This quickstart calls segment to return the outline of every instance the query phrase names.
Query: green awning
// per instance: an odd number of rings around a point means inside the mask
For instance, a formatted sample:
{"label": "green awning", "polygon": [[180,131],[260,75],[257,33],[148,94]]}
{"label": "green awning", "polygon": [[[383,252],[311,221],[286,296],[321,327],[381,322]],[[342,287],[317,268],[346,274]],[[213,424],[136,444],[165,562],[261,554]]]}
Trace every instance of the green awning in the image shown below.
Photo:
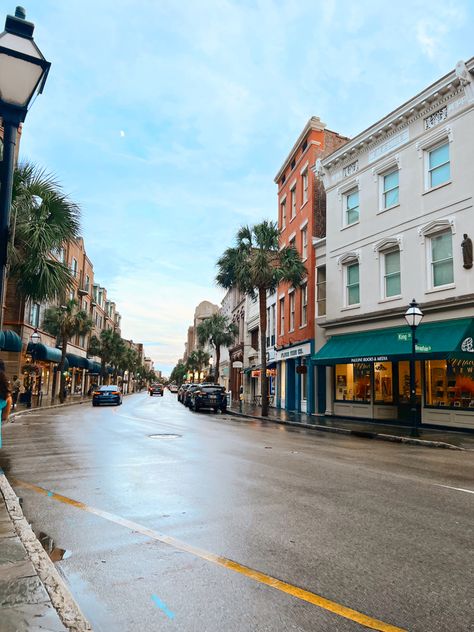
{"label": "green awning", "polygon": [[[381,329],[334,336],[311,358],[316,364],[327,365],[367,362],[394,361],[409,359],[411,355],[411,330],[406,326]],[[455,319],[422,324],[416,329],[416,349],[417,359],[460,359],[474,361],[474,319]]]}
{"label": "green awning", "polygon": [[[59,363],[61,360],[61,349],[50,347],[41,343],[33,343],[29,342],[27,349],[27,354],[31,355],[34,360],[47,361],[55,363]],[[65,368],[67,368],[67,358]]]}
{"label": "green awning", "polygon": [[0,350],[10,352],[21,352],[22,348],[22,341],[19,335],[15,332],[11,330],[2,330],[0,333]]}
{"label": "green awning", "polygon": [[101,372],[101,364],[98,362],[89,360],[89,372],[92,374],[100,374]]}
{"label": "green awning", "polygon": [[87,358],[70,353],[67,353],[66,356],[68,360],[70,369],[71,368],[89,369],[89,362]]}

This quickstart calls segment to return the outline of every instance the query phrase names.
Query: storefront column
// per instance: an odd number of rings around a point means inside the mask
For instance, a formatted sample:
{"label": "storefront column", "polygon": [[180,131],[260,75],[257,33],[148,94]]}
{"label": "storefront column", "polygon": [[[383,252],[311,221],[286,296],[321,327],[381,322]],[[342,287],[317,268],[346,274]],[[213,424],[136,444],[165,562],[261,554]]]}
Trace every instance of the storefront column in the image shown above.
{"label": "storefront column", "polygon": [[281,408],[281,378],[282,372],[281,363],[277,361],[276,368],[277,373],[276,378],[276,383],[275,400],[276,408],[279,409]]}
{"label": "storefront column", "polygon": [[325,367],[326,375],[326,407],[325,414],[332,415],[334,411],[333,392],[334,394],[334,375],[333,368],[330,366]]}
{"label": "storefront column", "polygon": [[310,360],[307,364],[307,372],[305,376],[304,376],[307,381],[307,414],[312,414],[316,411],[314,398],[315,396],[315,388],[314,390],[315,382],[315,375],[314,366]]}
{"label": "storefront column", "polygon": [[301,381],[302,375],[296,372],[296,368],[301,365],[301,359],[297,359],[294,364],[295,394],[295,408],[296,412],[301,413],[301,404],[302,394]]}
{"label": "storefront column", "polygon": [[285,379],[286,385],[285,408],[287,410],[295,410],[295,364],[293,360],[286,360],[286,366]]}

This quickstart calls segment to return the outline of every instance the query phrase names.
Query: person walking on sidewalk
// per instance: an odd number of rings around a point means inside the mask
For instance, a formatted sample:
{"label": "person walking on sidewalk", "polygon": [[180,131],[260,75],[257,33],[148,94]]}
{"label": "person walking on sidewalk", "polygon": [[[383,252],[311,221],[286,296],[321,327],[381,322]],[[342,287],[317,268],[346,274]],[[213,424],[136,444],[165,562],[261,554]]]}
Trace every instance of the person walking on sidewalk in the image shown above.
{"label": "person walking on sidewalk", "polygon": [[1,421],[7,420],[11,411],[12,403],[12,399],[9,386],[9,382],[5,374],[5,366],[4,362],[0,359],[0,409],[1,413],[0,424],[0,449],[2,444],[1,433]]}
{"label": "person walking on sidewalk", "polygon": [[18,401],[20,391],[21,387],[21,382],[16,374],[13,376],[12,391],[12,410],[15,410],[16,405]]}

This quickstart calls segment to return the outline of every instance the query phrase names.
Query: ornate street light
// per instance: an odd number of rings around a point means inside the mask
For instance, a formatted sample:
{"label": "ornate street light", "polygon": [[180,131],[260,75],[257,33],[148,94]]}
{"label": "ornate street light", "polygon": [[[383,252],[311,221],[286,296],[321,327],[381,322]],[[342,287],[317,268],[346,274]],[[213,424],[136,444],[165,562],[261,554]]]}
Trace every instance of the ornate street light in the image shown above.
{"label": "ornate street light", "polygon": [[415,437],[419,436],[419,421],[416,406],[416,382],[415,378],[416,356],[416,329],[423,318],[423,313],[414,298],[408,308],[405,314],[405,319],[412,332],[411,338],[412,342],[412,350],[410,360],[410,412],[412,427],[411,435]]}
{"label": "ornate street light", "polygon": [[30,338],[30,339],[33,344],[37,344],[40,343],[41,339],[41,337],[36,328],[35,329]]}
{"label": "ornate street light", "polygon": [[25,10],[21,7],[16,7],[15,16],[7,16],[4,31],[0,35],[0,115],[3,127],[3,156],[0,173],[0,305],[3,313],[3,290],[4,270],[7,258],[7,247],[9,236],[9,220],[11,203],[15,149],[19,125],[25,120],[28,108],[34,96],[43,90],[50,66],[33,40],[34,24],[25,20]]}

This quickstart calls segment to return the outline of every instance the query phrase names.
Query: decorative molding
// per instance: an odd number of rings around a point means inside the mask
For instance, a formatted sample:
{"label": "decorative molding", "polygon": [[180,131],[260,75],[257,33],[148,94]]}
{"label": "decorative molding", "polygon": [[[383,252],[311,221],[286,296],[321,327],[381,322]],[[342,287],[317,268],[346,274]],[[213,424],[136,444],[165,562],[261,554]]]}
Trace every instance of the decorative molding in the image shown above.
{"label": "decorative molding", "polygon": [[355,251],[350,251],[343,254],[338,257],[337,263],[339,270],[342,270],[342,266],[352,262],[360,262],[361,258],[361,250],[353,250]]}
{"label": "decorative molding", "polygon": [[431,114],[424,119],[424,129],[427,130],[431,129],[444,121],[448,118],[448,109],[447,104],[440,109]]}
{"label": "decorative molding", "polygon": [[401,251],[403,251],[403,237],[400,235],[392,237],[388,237],[381,240],[374,244],[373,248],[374,254],[376,259],[378,259],[380,253],[389,250],[397,248]]}
{"label": "decorative molding", "polygon": [[447,230],[451,230],[452,234],[456,234],[455,217],[448,217],[431,221],[423,226],[419,227],[418,232],[420,239],[420,243],[423,244],[425,243],[425,237],[433,235],[439,232]]}
{"label": "decorative molding", "polygon": [[452,129],[449,125],[437,131],[421,139],[417,142],[415,146],[418,153],[419,158],[422,158],[424,151],[429,148],[447,138],[450,143],[453,139]]}
{"label": "decorative molding", "polygon": [[369,150],[368,157],[368,164],[377,160],[382,156],[390,152],[394,149],[401,146],[409,141],[409,131],[408,126],[407,128],[389,138],[382,143],[376,146]]}
{"label": "decorative molding", "polygon": [[344,169],[343,170],[343,177],[348,177],[352,175],[358,171],[359,167],[359,161],[357,160],[342,168]]}
{"label": "decorative molding", "polygon": [[396,154],[383,162],[372,168],[372,174],[374,178],[374,182],[377,182],[378,178],[382,175],[394,168],[401,170],[400,163],[400,154]]}
{"label": "decorative molding", "polygon": [[341,186],[338,188],[337,192],[339,200],[342,200],[342,195],[343,195],[351,190],[359,187],[359,177],[355,177],[357,178],[354,178],[350,181],[346,182]]}

